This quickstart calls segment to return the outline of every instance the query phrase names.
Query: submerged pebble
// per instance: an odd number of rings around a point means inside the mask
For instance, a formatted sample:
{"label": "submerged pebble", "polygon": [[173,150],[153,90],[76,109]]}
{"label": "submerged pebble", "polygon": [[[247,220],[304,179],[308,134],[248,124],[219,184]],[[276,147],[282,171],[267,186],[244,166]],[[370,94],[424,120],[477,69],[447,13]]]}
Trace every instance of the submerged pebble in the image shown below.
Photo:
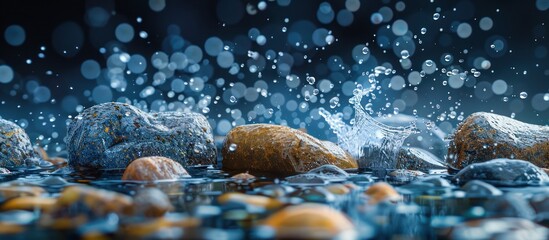
{"label": "submerged pebble", "polygon": [[479,180],[472,180],[468,182],[463,186],[462,185],[462,190],[470,197],[482,197],[499,196],[503,194],[503,192],[495,187],[489,184]]}
{"label": "submerged pebble", "polygon": [[204,165],[215,164],[216,158],[216,150],[214,145],[211,127],[204,116],[198,113],[164,112],[149,114],[133,106],[127,104],[111,102],[93,106],[85,110],[71,121],[68,127],[68,133],[66,138],[69,156],[69,164],[74,167],[80,167],[98,169],[124,168],[133,160],[141,157],[152,156],[162,156],[170,158],[185,166],[202,164]]}
{"label": "submerged pebble", "polygon": [[[335,144],[327,141],[321,141],[301,131],[289,128],[284,126],[264,124],[252,124],[235,127],[228,134],[222,149],[223,161],[223,169],[229,171],[259,171],[271,173],[292,174],[306,172],[317,167],[327,164],[332,164],[341,168],[357,168],[356,161],[345,151]],[[230,147],[236,145],[236,148]]]}
{"label": "submerged pebble", "polygon": [[138,190],[136,195],[134,197],[134,215],[140,216],[151,217],[158,217],[162,216],[169,211],[175,210],[166,194],[157,188],[144,188]]}
{"label": "submerged pebble", "polygon": [[265,220],[264,224],[275,229],[277,239],[352,239],[357,237],[353,223],[342,213],[322,204],[308,203],[287,207],[275,213]]}
{"label": "submerged pebble", "polygon": [[402,196],[390,185],[384,182],[379,182],[372,184],[365,192],[365,193],[369,198],[369,203],[371,204],[375,204],[388,201],[389,202],[396,202],[401,200]]}
{"label": "submerged pebble", "polygon": [[472,164],[461,170],[459,173],[455,175],[453,180],[460,185],[472,180],[481,180],[497,186],[510,186],[533,185],[542,185],[549,182],[549,176],[542,170],[531,163],[523,160],[503,159],[495,159],[485,162]]}
{"label": "submerged pebble", "polygon": [[471,115],[460,124],[451,140],[449,148],[447,162],[455,168],[460,169],[469,165],[469,164],[482,162],[497,158],[504,158],[523,159],[531,162],[540,167],[549,167],[549,127],[525,123],[511,118],[491,113],[479,112]]}
{"label": "submerged pebble", "polygon": [[0,119],[0,167],[11,167],[9,168],[24,166],[26,162],[25,161],[30,158],[35,158],[36,156],[28,136],[23,129],[16,124],[12,122],[2,119]]}
{"label": "submerged pebble", "polygon": [[122,179],[125,180],[150,181],[160,180],[175,179],[182,177],[188,177],[190,176],[186,170],[177,162],[171,159],[164,157],[154,156],[149,157],[145,157],[139,158],[131,162],[124,172]]}

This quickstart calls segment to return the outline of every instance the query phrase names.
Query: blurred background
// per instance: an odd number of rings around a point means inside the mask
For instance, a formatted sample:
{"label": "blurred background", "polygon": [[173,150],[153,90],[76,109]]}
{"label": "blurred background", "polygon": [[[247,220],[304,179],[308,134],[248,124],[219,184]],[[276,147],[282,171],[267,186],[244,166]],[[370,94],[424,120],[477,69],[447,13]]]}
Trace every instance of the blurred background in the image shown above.
{"label": "blurred background", "polygon": [[545,125],[549,123],[549,71],[547,29],[549,0],[523,1],[449,1],[427,0],[401,1],[389,0],[371,1],[349,0],[327,1],[267,0],[199,0],[185,1],[163,0],[109,1],[37,1],[21,0],[0,2],[0,116],[24,127],[34,143],[42,145],[50,152],[63,151],[67,122],[88,106],[110,101],[128,102],[147,111],[189,111],[200,112],[207,116],[216,135],[223,136],[234,126],[251,123],[276,123],[304,129],[316,137],[333,140],[334,136],[318,112],[321,107],[333,113],[340,112],[346,121],[352,120],[353,110],[348,101],[357,85],[369,86],[374,83],[378,89],[363,104],[371,103],[372,115],[381,116],[400,114],[414,115],[432,120],[445,132],[451,133],[459,122],[473,112],[484,111],[510,116],[522,121]]}

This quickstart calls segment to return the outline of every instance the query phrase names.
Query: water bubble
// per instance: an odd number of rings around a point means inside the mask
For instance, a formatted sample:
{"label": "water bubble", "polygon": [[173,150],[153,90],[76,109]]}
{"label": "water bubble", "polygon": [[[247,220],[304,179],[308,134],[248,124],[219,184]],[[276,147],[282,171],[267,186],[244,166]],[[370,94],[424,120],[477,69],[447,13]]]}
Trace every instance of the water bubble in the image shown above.
{"label": "water bubble", "polygon": [[452,60],[452,56],[448,54],[444,56],[444,61],[449,62]]}
{"label": "water bubble", "polygon": [[229,151],[233,152],[234,151],[237,149],[237,145],[233,143],[232,142],[229,146]]}
{"label": "water bubble", "polygon": [[19,46],[23,44],[26,38],[26,34],[24,29],[21,26],[17,25],[9,25],[4,32],[4,37],[7,43],[12,46]]}
{"label": "water bubble", "polygon": [[433,66],[434,62],[431,60],[426,60],[425,63],[426,66],[429,67]]}
{"label": "water bubble", "polygon": [[426,34],[427,30],[425,27],[424,27],[420,29],[420,33],[422,34]]}
{"label": "water bubble", "polygon": [[141,73],[145,71],[147,66],[147,62],[145,58],[141,55],[137,54],[135,54],[131,56],[130,59],[127,64],[128,69],[133,73],[137,74]]}
{"label": "water bubble", "polygon": [[95,79],[99,77],[101,70],[101,68],[98,62],[94,60],[90,59],[85,61],[81,64],[81,66],[80,70],[83,77],[87,79]]}
{"label": "water bubble", "polygon": [[204,45],[204,49],[208,55],[213,56],[217,56],[222,50],[223,52],[223,43],[221,39],[217,37],[211,37],[206,40]]}
{"label": "water bubble", "polygon": [[459,37],[464,39],[469,37],[472,33],[472,28],[470,24],[466,23],[462,23],[458,25],[457,30],[457,34]]}
{"label": "water bubble", "polygon": [[139,34],[140,37],[144,39],[148,37],[148,33],[145,31],[140,31]]}
{"label": "water bubble", "polygon": [[481,30],[487,31],[491,29],[493,26],[493,20],[489,17],[483,17],[479,22],[479,26]]}
{"label": "water bubble", "polygon": [[236,103],[237,101],[236,97],[234,96],[230,96],[229,100],[230,100],[231,103]]}
{"label": "water bubble", "polygon": [[433,16],[433,20],[435,20],[435,21],[439,19],[440,18],[440,14],[438,13],[434,13]]}
{"label": "water bubble", "polygon": [[376,12],[371,15],[370,20],[372,23],[377,25],[378,24],[382,23],[384,19],[383,20],[383,16],[380,13]]}
{"label": "water bubble", "polygon": [[526,92],[520,92],[519,96],[521,100],[522,99],[526,99],[528,97],[528,93]]}
{"label": "water bubble", "polygon": [[331,45],[334,41],[335,40],[333,35],[329,34],[331,35],[327,35],[325,39],[325,42],[329,45]]}
{"label": "water bubble", "polygon": [[8,83],[12,81],[14,76],[14,73],[11,67],[7,65],[0,65],[0,83]]}
{"label": "water bubble", "polygon": [[505,93],[506,92],[508,87],[506,82],[504,80],[498,79],[492,83],[492,91],[497,95],[501,95]]}
{"label": "water bubble", "polygon": [[408,25],[406,21],[399,19],[395,21],[394,21],[392,26],[391,28],[393,33],[397,36],[401,36],[405,35],[408,31]]}
{"label": "water bubble", "polygon": [[166,4],[165,0],[149,0],[148,4],[149,4],[150,9],[156,12],[159,12],[163,10],[166,6]]}
{"label": "water bubble", "polygon": [[130,42],[134,37],[134,31],[133,27],[129,24],[125,23],[121,23],[123,24],[118,25],[115,30],[115,35],[117,39],[121,42],[126,43]]}
{"label": "water bubble", "polygon": [[330,108],[336,108],[339,103],[339,98],[337,97],[333,97],[329,102]]}

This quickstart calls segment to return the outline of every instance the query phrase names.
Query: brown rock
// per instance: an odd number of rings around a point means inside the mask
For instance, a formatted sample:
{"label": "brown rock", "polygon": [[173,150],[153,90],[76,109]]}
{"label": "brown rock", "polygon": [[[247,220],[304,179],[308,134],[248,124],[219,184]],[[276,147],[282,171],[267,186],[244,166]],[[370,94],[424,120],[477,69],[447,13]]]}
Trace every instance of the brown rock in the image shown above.
{"label": "brown rock", "polygon": [[95,188],[87,186],[69,186],[62,191],[52,211],[58,214],[66,213],[80,214],[92,211],[91,212],[96,216],[104,216],[109,213],[114,213],[128,215],[133,212],[133,201],[130,197],[120,193]]}
{"label": "brown rock", "polygon": [[268,210],[276,209],[282,207],[283,203],[276,199],[264,196],[256,195],[251,195],[235,192],[231,192],[220,195],[217,200],[220,204],[235,203],[242,203],[255,206],[264,208]]}
{"label": "brown rock", "polygon": [[243,173],[237,174],[231,177],[231,179],[243,181],[251,181],[255,179],[256,177],[252,175],[247,172]]}
{"label": "brown rock", "polygon": [[365,192],[366,195],[370,198],[369,203],[372,204],[376,204],[383,201],[397,202],[397,201],[401,200],[402,197],[398,193],[392,186],[384,182],[379,182],[370,186]]}
{"label": "brown rock", "polygon": [[34,210],[38,209],[43,210],[47,210],[53,207],[57,199],[52,198],[40,197],[18,197],[7,201],[0,206],[0,211],[17,210]]}
{"label": "brown rock", "polygon": [[349,168],[357,168],[357,164],[350,154],[333,143],[319,140],[301,131],[284,126],[264,124],[251,124],[236,127],[229,132],[224,143],[222,151],[223,159],[223,169],[229,171],[235,171],[239,170],[248,171],[255,171],[286,174],[292,174],[306,172],[314,168],[327,164],[332,164],[344,169]]}
{"label": "brown rock", "polygon": [[174,208],[166,194],[160,190],[156,188],[146,188],[138,190],[138,191],[134,198],[134,215],[142,215],[148,217],[158,217],[163,216],[166,212],[174,210]]}
{"label": "brown rock", "polygon": [[36,186],[0,186],[0,199],[8,199],[20,197],[37,197],[41,195],[46,192],[43,188]]}
{"label": "brown rock", "polygon": [[322,204],[310,203],[303,204],[287,207],[273,214],[265,220],[265,225],[272,227],[276,232],[277,239],[352,239],[356,238],[354,230],[354,226],[348,218],[340,212]]}
{"label": "brown rock", "polygon": [[525,123],[514,119],[491,113],[479,112],[471,115],[461,123],[452,138],[450,143],[447,161],[454,168],[461,169],[472,163],[482,162],[498,158],[502,158],[523,159],[531,162],[540,167],[549,167],[549,127]]}
{"label": "brown rock", "polygon": [[184,169],[182,165],[166,157],[153,156],[151,157],[147,157],[139,158],[131,162],[126,169],[122,177],[123,180],[153,181],[157,180],[172,179],[176,179],[185,176],[190,176],[186,170]]}

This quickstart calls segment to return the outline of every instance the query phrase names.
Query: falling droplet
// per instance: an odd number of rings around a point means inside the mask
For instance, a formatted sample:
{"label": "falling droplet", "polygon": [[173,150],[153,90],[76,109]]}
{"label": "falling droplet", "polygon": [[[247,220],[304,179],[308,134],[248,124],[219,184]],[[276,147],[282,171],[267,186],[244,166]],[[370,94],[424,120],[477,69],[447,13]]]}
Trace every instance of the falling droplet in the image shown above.
{"label": "falling droplet", "polygon": [[312,85],[314,84],[316,80],[315,77],[309,76],[307,76],[306,79],[309,84]]}
{"label": "falling droplet", "polygon": [[362,48],[362,53],[365,55],[369,54],[369,48],[365,46],[365,47]]}
{"label": "falling droplet", "polygon": [[433,66],[434,62],[431,60],[426,60],[425,63],[427,67],[429,67]]}
{"label": "falling droplet", "polygon": [[433,16],[433,20],[438,20],[440,18],[440,14],[438,13],[434,13]]}
{"label": "falling droplet", "polygon": [[230,99],[229,99],[231,103],[236,103],[237,101],[236,97],[234,96],[230,96]]}
{"label": "falling droplet", "polygon": [[519,95],[520,98],[522,99],[526,99],[528,96],[527,92],[521,92]]}
{"label": "falling droplet", "polygon": [[421,30],[421,34],[426,34],[427,30],[426,28],[421,28],[420,32]]}

